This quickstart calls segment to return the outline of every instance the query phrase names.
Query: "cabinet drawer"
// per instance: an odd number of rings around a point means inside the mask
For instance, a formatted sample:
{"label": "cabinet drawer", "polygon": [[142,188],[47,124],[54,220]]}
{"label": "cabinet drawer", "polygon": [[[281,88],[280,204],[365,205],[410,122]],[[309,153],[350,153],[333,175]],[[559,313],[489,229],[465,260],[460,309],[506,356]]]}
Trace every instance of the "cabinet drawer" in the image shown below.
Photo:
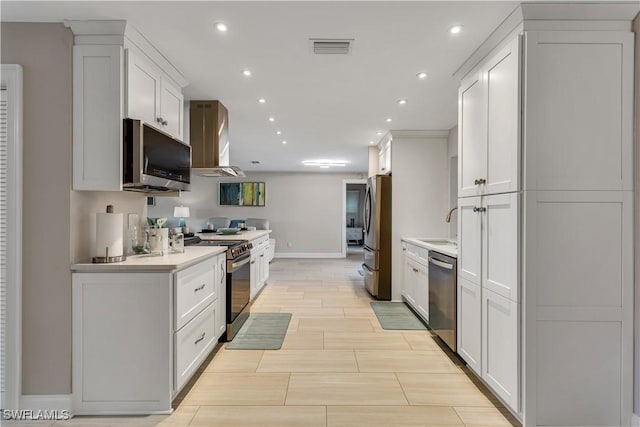
{"label": "cabinet drawer", "polygon": [[407,243],[406,248],[407,246],[407,254],[413,257],[418,259],[420,263],[428,264],[428,250],[413,244]]}
{"label": "cabinet drawer", "polygon": [[175,331],[179,330],[206,306],[217,298],[216,277],[216,266],[215,257],[202,262],[180,271],[175,274]]}
{"label": "cabinet drawer", "polygon": [[174,334],[175,362],[174,378],[175,392],[179,391],[207,356],[216,343],[215,317],[216,311],[216,303],[209,305],[193,319],[186,324],[184,328]]}

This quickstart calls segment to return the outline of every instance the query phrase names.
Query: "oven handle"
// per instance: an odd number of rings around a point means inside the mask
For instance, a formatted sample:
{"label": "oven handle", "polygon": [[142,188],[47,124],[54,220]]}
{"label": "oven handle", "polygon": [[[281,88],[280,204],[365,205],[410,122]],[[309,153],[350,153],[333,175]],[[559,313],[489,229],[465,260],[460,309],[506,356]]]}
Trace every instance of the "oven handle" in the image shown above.
{"label": "oven handle", "polygon": [[231,269],[232,271],[246,264],[250,261],[250,257],[248,255],[247,257],[239,261],[231,263]]}

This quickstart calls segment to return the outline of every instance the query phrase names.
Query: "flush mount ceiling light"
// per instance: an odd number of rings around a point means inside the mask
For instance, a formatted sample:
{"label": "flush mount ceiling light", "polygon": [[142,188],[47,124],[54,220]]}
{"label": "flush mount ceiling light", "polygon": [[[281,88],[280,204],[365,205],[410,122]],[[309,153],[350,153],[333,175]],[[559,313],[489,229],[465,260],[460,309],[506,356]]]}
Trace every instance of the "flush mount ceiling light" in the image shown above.
{"label": "flush mount ceiling light", "polygon": [[274,117],[270,117],[267,119],[271,122],[274,122],[275,120],[275,118]]}
{"label": "flush mount ceiling light", "polygon": [[425,72],[420,72],[416,74],[416,76],[417,78],[423,80],[421,79],[426,79],[427,75],[427,73]]}
{"label": "flush mount ceiling light", "polygon": [[266,100],[263,98],[259,98],[258,101],[258,103],[262,104],[266,103]]}
{"label": "flush mount ceiling light", "polygon": [[319,167],[324,169],[332,167],[345,167],[351,161],[343,160],[338,160],[321,159],[317,160],[305,160],[301,163],[306,166],[312,166]]}
{"label": "flush mount ceiling light", "polygon": [[216,30],[220,32],[227,32],[228,28],[225,23],[219,22],[215,24],[215,26]]}
{"label": "flush mount ceiling light", "polygon": [[387,118],[386,121],[387,123],[392,122],[392,118]]}
{"label": "flush mount ceiling light", "polygon": [[462,31],[463,27],[462,25],[454,25],[449,28],[449,30],[450,34],[454,34],[452,35],[458,34]]}
{"label": "flush mount ceiling light", "polygon": [[243,75],[248,77],[252,74],[250,70],[246,69],[242,71],[242,73]]}
{"label": "flush mount ceiling light", "polygon": [[403,105],[407,104],[408,100],[406,99],[399,99],[398,102],[398,104]]}

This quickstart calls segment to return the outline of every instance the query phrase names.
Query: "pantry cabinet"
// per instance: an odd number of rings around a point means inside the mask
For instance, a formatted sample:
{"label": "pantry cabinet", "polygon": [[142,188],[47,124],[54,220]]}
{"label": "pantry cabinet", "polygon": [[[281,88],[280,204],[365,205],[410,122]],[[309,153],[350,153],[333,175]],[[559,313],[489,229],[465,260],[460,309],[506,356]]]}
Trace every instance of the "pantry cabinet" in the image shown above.
{"label": "pantry cabinet", "polygon": [[183,139],[183,101],[182,88],[188,83],[164,57],[139,33],[122,21],[67,21],[74,35],[73,63],[73,190],[121,191],[123,175],[122,130],[122,119],[127,118],[139,119],[179,140]]}
{"label": "pantry cabinet", "polygon": [[633,406],[633,232],[633,58],[634,36],[629,27],[638,6],[598,5],[521,4],[460,68],[459,104],[458,353],[507,408],[527,426],[558,425],[630,425]]}

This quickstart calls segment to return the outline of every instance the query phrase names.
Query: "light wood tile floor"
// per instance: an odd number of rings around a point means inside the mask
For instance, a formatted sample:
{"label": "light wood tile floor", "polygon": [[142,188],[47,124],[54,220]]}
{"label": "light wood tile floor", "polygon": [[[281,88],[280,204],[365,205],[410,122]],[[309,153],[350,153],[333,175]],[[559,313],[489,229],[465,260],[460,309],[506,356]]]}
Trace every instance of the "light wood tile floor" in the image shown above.
{"label": "light wood tile floor", "polygon": [[518,425],[502,406],[484,390],[457,358],[440,346],[429,331],[386,331],[381,328],[369,304],[371,300],[358,273],[363,255],[356,254],[344,260],[274,260],[271,265],[271,276],[268,284],[252,305],[253,312],[289,312],[293,315],[282,349],[274,351],[228,350],[222,344],[201,368],[198,376],[174,403],[176,411],[170,416],[100,418],[96,417],[77,417],[68,422],[54,422],[56,427],[65,425],[95,427],[118,426],[146,427],[271,426],[422,426],[497,427]]}

